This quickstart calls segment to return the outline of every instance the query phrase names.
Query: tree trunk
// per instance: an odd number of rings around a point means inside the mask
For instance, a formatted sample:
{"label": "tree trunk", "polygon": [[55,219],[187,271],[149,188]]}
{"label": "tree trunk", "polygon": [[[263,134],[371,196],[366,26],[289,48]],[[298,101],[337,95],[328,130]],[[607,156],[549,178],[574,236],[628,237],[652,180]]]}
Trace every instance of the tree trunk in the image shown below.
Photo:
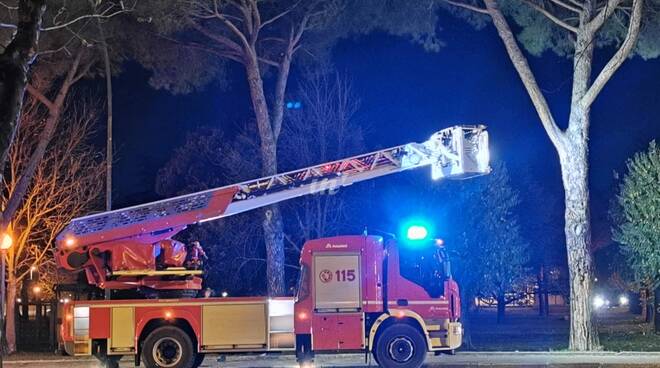
{"label": "tree trunk", "polygon": [[660,311],[660,287],[656,287],[654,291],[654,294],[652,306],[653,308],[652,315],[651,320],[652,318],[652,325],[655,333],[659,333],[660,331],[660,319],[658,315]]}
{"label": "tree trunk", "polygon": [[540,269],[539,273],[537,275],[537,282],[538,292],[537,301],[539,309],[539,316],[544,316],[545,314],[544,291],[544,279],[543,266],[541,266]]}
{"label": "tree trunk", "polygon": [[[264,216],[263,227],[267,258],[267,278],[268,294],[271,296],[281,296],[285,295],[285,281],[284,266],[285,262],[284,247],[283,221],[278,203],[267,207],[264,211]],[[264,175],[273,175],[277,173],[277,161],[276,144],[264,144],[262,139],[262,171]]]}
{"label": "tree trunk", "polygon": [[16,280],[10,275],[8,278],[7,288],[6,303],[6,323],[5,332],[7,344],[7,349],[9,354],[16,352],[16,312],[15,312],[17,288],[16,284]]}
{"label": "tree trunk", "polygon": [[28,190],[35,172],[44,155],[53,135],[61,114],[61,105],[55,109],[49,112],[44,128],[40,135],[36,146],[29,159],[29,160],[8,200],[2,215],[2,221],[0,224],[0,228],[6,228],[9,224],[22,202]]}
{"label": "tree trunk", "polygon": [[504,293],[501,293],[497,295],[497,322],[498,324],[503,322],[505,317],[506,299]]}
{"label": "tree trunk", "polygon": [[112,139],[113,125],[113,105],[112,82],[112,73],[107,42],[102,24],[101,23],[99,18],[97,23],[102,41],[102,54],[104,61],[104,68],[106,83],[107,115],[106,154],[106,210],[109,211],[112,209],[112,177],[113,155],[113,143]]}
{"label": "tree trunk", "polygon": [[566,133],[567,143],[560,152],[560,159],[563,183],[565,191],[565,233],[567,244],[567,253],[569,270],[570,288],[571,329],[569,345],[569,350],[583,351],[596,350],[599,346],[599,340],[595,323],[592,317],[592,312],[590,300],[592,289],[592,257],[590,251],[591,238],[589,204],[588,173],[588,155],[587,136],[584,127],[588,126],[588,112],[572,111],[572,120],[569,129]]}
{"label": "tree trunk", "polygon": [[283,222],[279,206],[276,204],[269,207],[264,210],[264,220],[263,225],[267,255],[268,292],[270,296],[281,296],[285,294],[284,263],[285,265],[283,233]]}
{"label": "tree trunk", "polygon": [[33,176],[45,154],[59,122],[65,101],[69,91],[74,81],[82,56],[83,50],[80,50],[76,56],[62,84],[54,101],[50,102],[48,114],[43,130],[40,134],[37,144],[20,176],[16,185],[8,200],[2,213],[2,218],[0,224],[0,228],[6,228],[9,224],[22,202],[32,181]]}
{"label": "tree trunk", "polygon": [[472,340],[472,333],[471,324],[474,302],[474,296],[469,294],[465,289],[461,288],[460,290],[461,302],[461,321],[464,333],[463,338],[463,346],[474,351],[475,347]]}
{"label": "tree trunk", "polygon": [[[0,167],[4,167],[7,157],[9,148],[14,138],[22,107],[23,98],[27,82],[27,75],[37,49],[37,44],[41,26],[41,22],[45,6],[45,0],[20,0],[18,8],[18,21],[16,33],[13,39],[0,56]],[[2,173],[0,169],[0,178],[2,178]]]}
{"label": "tree trunk", "polygon": [[[277,139],[273,131],[263,87],[263,83],[255,54],[246,61],[245,67],[254,111],[260,137],[260,148],[262,163],[262,173],[265,176],[277,174]],[[278,205],[273,205],[265,209],[263,226],[267,259],[267,277],[268,295],[273,296],[285,295],[283,223],[281,213]]]}

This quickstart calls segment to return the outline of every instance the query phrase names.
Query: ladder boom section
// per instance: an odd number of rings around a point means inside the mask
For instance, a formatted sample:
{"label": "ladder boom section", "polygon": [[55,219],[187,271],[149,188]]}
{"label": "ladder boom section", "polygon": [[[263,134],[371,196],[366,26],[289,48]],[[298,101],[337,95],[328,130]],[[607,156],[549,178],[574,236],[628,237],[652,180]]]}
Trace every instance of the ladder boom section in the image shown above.
{"label": "ladder boom section", "polygon": [[170,237],[190,224],[208,221],[240,213],[304,195],[317,193],[390,174],[424,166],[432,166],[432,178],[464,178],[488,173],[488,135],[483,125],[460,125],[441,130],[432,135],[430,139],[422,143],[410,143],[288,172],[127,208],[76,218],[58,235],[57,246],[61,249],[99,243],[108,243],[123,239],[138,239],[142,242],[153,242]]}

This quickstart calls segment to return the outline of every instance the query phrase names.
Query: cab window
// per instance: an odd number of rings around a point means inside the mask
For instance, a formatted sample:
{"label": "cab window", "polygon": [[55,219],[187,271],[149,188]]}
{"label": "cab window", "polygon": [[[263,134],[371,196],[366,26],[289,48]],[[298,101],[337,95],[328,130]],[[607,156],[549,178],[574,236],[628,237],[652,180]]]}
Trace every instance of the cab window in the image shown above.
{"label": "cab window", "polygon": [[305,299],[309,296],[309,267],[305,263],[301,263],[301,269],[299,275],[297,289],[297,301],[301,301]]}
{"label": "cab window", "polygon": [[424,288],[430,297],[436,298],[444,295],[444,282],[446,278],[444,274],[444,262],[443,253],[433,246],[426,246],[422,247],[399,248],[400,269],[400,275],[406,279]]}

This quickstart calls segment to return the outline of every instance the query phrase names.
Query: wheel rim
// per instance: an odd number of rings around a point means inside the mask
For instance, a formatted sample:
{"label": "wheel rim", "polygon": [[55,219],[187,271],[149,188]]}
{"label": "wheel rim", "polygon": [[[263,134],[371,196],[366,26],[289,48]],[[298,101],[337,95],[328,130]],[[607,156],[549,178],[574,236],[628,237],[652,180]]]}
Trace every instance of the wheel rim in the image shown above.
{"label": "wheel rim", "polygon": [[414,344],[409,338],[405,337],[397,337],[390,341],[388,348],[389,355],[391,359],[397,362],[402,363],[409,361],[413,357],[414,353]]}
{"label": "wheel rim", "polygon": [[181,361],[182,357],[182,352],[183,350],[181,344],[177,340],[170,337],[163,337],[156,341],[152,350],[152,355],[155,361],[160,367],[167,368],[173,367]]}

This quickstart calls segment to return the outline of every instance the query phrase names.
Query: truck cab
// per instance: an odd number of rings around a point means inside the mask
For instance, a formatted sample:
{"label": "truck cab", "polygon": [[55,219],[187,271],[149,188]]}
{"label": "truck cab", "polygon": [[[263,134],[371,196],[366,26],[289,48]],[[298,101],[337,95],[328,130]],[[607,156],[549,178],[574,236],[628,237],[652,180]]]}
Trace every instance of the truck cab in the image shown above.
{"label": "truck cab", "polygon": [[302,363],[311,361],[316,353],[363,351],[372,352],[375,359],[381,366],[417,367],[422,364],[427,352],[450,352],[462,345],[462,330],[460,322],[460,298],[457,284],[451,277],[449,263],[441,243],[431,240],[405,245],[393,240],[385,242],[380,236],[342,236],[308,241],[303,248],[298,293],[294,309],[297,359]]}

